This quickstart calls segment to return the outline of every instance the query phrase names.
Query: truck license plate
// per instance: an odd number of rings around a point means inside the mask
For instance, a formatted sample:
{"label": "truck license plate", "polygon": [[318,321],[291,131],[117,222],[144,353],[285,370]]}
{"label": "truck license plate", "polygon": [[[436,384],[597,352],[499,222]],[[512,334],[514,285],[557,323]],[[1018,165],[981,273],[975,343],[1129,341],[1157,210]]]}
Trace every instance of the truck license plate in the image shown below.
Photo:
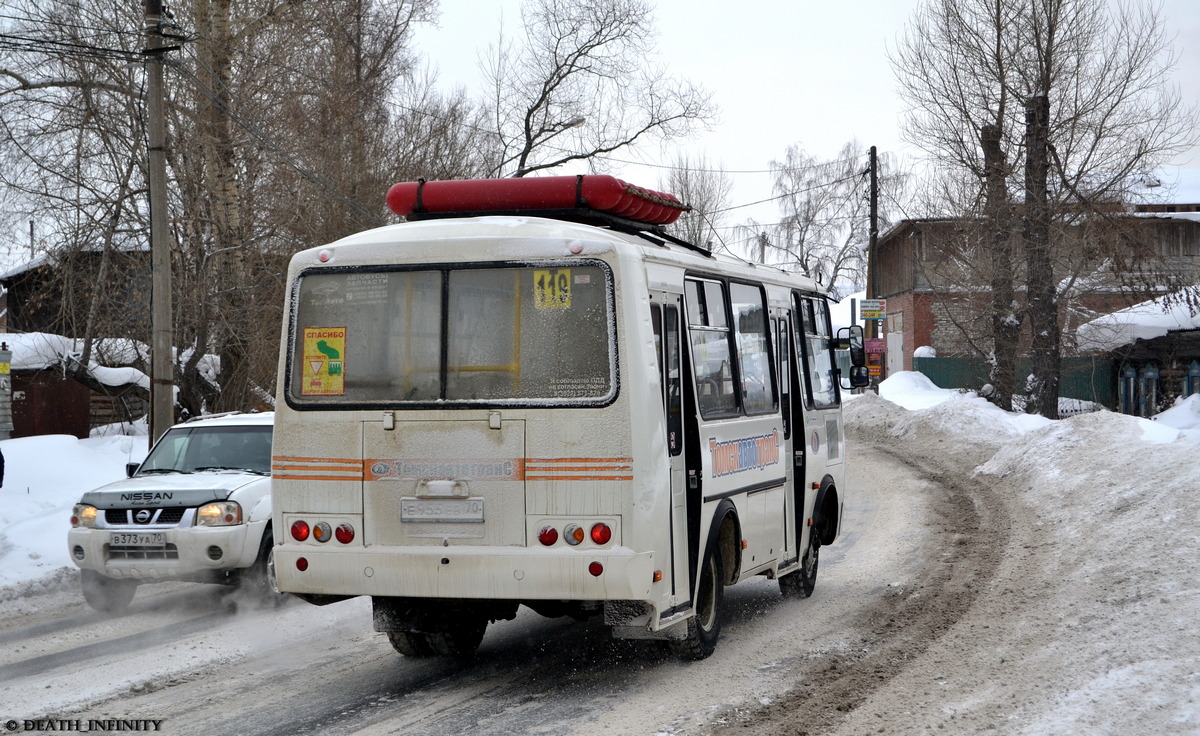
{"label": "truck license plate", "polygon": [[401,522],[474,523],[482,523],[484,519],[484,498],[428,499],[407,497],[401,499]]}
{"label": "truck license plate", "polygon": [[115,546],[127,546],[150,547],[155,546],[162,547],[166,545],[164,533],[112,533],[110,539],[110,545]]}

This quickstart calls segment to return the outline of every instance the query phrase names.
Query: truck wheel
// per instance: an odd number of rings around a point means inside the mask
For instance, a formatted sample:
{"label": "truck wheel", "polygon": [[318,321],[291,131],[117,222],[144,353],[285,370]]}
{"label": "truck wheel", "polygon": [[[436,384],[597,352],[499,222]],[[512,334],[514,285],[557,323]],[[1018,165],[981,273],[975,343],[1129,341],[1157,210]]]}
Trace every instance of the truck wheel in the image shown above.
{"label": "truck wheel", "polygon": [[242,570],[237,584],[239,593],[245,594],[249,598],[266,606],[277,607],[286,601],[290,594],[279,593],[274,570],[273,550],[274,546],[272,529],[268,526],[264,531],[255,562],[251,567]]}
{"label": "truck wheel", "polygon": [[820,541],[814,528],[810,533],[810,542],[801,561],[800,569],[779,578],[781,592],[784,597],[806,598],[811,596],[815,588],[818,568]]}
{"label": "truck wheel", "polygon": [[706,555],[702,568],[695,606],[695,616],[688,621],[686,638],[671,641],[671,646],[676,655],[688,660],[699,660],[707,658],[714,650],[720,634],[720,624],[719,611],[723,595],[722,572],[719,556],[711,549]]}
{"label": "truck wheel", "polygon": [[83,595],[86,601],[94,610],[104,613],[118,613],[124,611],[129,605],[135,594],[138,583],[134,580],[116,579],[106,577],[93,570],[81,570],[81,586]]}
{"label": "truck wheel", "polygon": [[419,658],[428,658],[437,654],[431,645],[427,636],[423,633],[406,631],[391,631],[386,633],[394,649],[406,657]]}
{"label": "truck wheel", "polygon": [[481,642],[488,623],[487,618],[477,617],[465,617],[453,619],[449,622],[445,630],[425,635],[426,641],[436,654],[447,657],[466,658],[473,656],[478,648]]}

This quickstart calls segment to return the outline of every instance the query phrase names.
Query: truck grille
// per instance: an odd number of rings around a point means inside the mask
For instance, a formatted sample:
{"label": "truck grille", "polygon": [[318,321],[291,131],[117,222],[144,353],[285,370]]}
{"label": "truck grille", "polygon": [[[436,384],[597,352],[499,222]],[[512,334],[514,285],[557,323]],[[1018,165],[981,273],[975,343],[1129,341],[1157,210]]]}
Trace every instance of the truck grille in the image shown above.
{"label": "truck grille", "polygon": [[[137,526],[153,524],[178,524],[182,519],[186,509],[181,507],[168,507],[156,509],[134,508],[124,509],[105,509],[105,523],[110,526],[121,525],[128,525]],[[145,522],[137,522],[135,513],[148,509],[151,513],[150,519]]]}
{"label": "truck grille", "polygon": [[169,543],[162,547],[111,546],[107,546],[107,559],[112,560],[124,559],[145,560],[174,560],[179,558],[178,550],[175,544]]}

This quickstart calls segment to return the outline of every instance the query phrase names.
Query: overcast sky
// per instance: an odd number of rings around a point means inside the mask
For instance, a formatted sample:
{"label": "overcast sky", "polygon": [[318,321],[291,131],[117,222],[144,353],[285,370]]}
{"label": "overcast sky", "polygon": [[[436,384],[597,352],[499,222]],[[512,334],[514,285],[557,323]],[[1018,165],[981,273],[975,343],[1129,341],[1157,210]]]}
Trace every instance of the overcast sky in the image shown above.
{"label": "overcast sky", "polygon": [[[671,72],[706,86],[722,110],[714,129],[685,144],[692,154],[701,153],[730,172],[762,172],[793,143],[821,159],[835,156],[848,141],[856,138],[865,150],[874,144],[879,151],[898,154],[902,163],[914,163],[918,154],[901,141],[900,124],[902,109],[888,57],[919,1],[915,0],[752,0],[735,3],[706,0],[657,0],[658,49]],[[498,38],[501,15],[510,34],[519,28],[519,0],[476,2],[442,1],[440,28],[423,27],[417,31],[417,43],[445,86],[463,85],[470,91],[480,90],[479,54]],[[1187,103],[1200,107],[1200,0],[1164,0],[1163,9],[1180,55],[1175,75]],[[734,205],[770,198],[771,179],[765,173],[734,173]],[[1187,188],[1176,189],[1172,201],[1200,202],[1200,149],[1199,145],[1175,162],[1177,167],[1190,169]],[[652,188],[662,173],[654,169],[629,165],[611,173]],[[736,211],[729,222],[742,222],[742,211],[764,223],[777,218],[773,204]],[[647,160],[671,161],[671,152],[642,151]],[[1164,172],[1164,183],[1178,181],[1179,170]]]}

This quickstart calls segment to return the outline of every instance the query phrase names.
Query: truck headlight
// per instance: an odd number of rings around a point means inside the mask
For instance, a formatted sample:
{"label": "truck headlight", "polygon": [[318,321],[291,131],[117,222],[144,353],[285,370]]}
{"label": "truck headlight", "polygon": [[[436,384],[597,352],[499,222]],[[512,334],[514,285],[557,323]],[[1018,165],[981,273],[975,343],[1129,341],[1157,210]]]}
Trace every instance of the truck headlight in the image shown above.
{"label": "truck headlight", "polygon": [[96,507],[86,504],[78,504],[74,506],[70,521],[72,528],[84,527],[94,529],[98,512]]}
{"label": "truck headlight", "polygon": [[203,526],[219,526],[234,525],[242,523],[242,509],[238,503],[231,501],[222,501],[207,504],[198,508],[196,515],[196,524]]}

